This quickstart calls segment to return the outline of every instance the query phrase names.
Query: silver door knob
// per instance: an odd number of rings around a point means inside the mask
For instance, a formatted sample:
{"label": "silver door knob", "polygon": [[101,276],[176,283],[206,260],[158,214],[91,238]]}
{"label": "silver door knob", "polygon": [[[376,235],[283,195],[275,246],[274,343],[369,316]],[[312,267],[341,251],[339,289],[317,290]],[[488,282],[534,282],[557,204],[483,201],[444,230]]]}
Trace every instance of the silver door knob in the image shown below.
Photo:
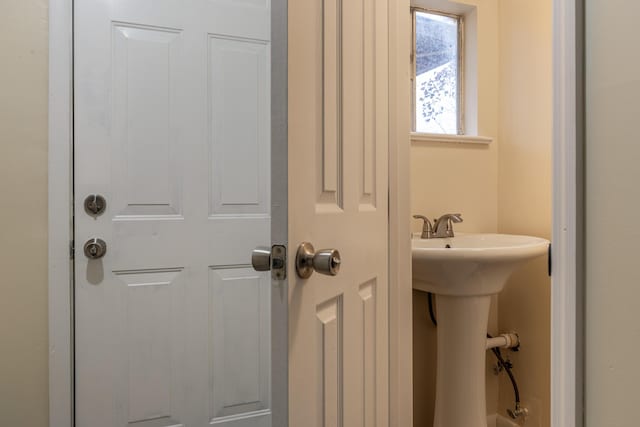
{"label": "silver door knob", "polygon": [[296,259],[296,270],[299,277],[305,279],[310,277],[314,271],[321,274],[333,276],[337,275],[340,269],[341,261],[339,250],[333,249],[323,249],[316,252],[312,244],[307,242],[302,242],[298,248]]}
{"label": "silver door knob", "polygon": [[251,260],[253,268],[257,271],[267,271],[271,270],[271,248],[265,247],[256,247],[252,252]]}
{"label": "silver door knob", "polygon": [[286,279],[286,248],[282,245],[275,245],[270,248],[268,247],[256,247],[252,252],[251,261],[253,268],[257,271],[267,271],[271,270],[273,280],[282,280]]}
{"label": "silver door knob", "polygon": [[93,260],[102,258],[106,254],[107,250],[107,246],[105,242],[101,239],[97,238],[92,238],[87,241],[84,245],[83,250],[84,248],[84,253],[86,257]]}

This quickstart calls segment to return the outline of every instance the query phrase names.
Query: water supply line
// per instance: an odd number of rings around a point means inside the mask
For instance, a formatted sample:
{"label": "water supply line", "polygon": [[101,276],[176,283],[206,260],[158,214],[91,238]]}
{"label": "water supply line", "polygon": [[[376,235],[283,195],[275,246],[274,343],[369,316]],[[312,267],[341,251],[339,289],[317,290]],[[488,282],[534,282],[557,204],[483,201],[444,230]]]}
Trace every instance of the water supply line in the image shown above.
{"label": "water supply line", "polygon": [[509,333],[494,337],[487,337],[486,349],[488,350],[496,348],[510,348],[516,351],[520,344],[519,337],[516,333]]}
{"label": "water supply line", "polygon": [[[519,389],[514,375],[512,371],[512,363],[509,361],[505,361],[501,353],[499,348],[492,348],[491,350],[494,354],[498,360],[498,366],[506,372],[509,378],[512,385],[514,391],[515,409],[513,410],[509,408],[507,410],[508,415],[514,420],[520,417],[526,417],[528,414],[528,410],[521,407],[520,396]],[[492,338],[488,333],[486,338],[490,339]]]}

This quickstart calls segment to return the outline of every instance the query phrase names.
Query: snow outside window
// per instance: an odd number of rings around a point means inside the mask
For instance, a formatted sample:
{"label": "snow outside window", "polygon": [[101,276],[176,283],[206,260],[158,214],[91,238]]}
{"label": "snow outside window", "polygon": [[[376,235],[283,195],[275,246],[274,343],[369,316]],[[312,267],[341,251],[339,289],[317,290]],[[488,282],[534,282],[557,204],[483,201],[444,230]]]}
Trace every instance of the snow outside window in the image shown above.
{"label": "snow outside window", "polygon": [[464,134],[462,104],[462,55],[460,46],[462,45],[462,17],[419,9],[413,9],[414,23],[414,98],[414,131],[421,133],[450,134]]}

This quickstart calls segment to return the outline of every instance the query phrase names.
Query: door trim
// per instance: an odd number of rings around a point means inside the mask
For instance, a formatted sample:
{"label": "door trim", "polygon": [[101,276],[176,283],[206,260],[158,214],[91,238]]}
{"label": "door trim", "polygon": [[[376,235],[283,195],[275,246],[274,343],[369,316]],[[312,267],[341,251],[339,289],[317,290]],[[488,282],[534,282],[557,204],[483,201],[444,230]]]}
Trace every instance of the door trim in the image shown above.
{"label": "door trim", "polygon": [[[73,239],[73,0],[49,0],[49,115],[48,138],[48,314],[49,338],[49,427],[74,427],[74,389],[73,262],[70,251],[70,244]],[[287,96],[285,91],[287,86],[287,0],[272,0],[272,64],[276,72],[272,72],[272,86],[282,92],[271,98],[272,120],[272,166],[280,167],[287,162]],[[287,292],[277,287],[272,287],[272,400],[273,425],[287,425],[288,413],[288,307]],[[285,214],[277,213],[279,221],[272,221],[272,240],[281,244],[287,242],[287,173],[272,176],[272,191],[280,195],[272,199]]]}
{"label": "door trim", "polygon": [[407,78],[410,74],[409,54],[410,26],[406,25],[408,21],[410,6],[409,0],[390,0],[388,13],[389,27],[389,160],[389,322],[389,427],[413,426],[413,337],[411,253],[410,179],[410,140],[409,136],[410,122],[410,92]]}
{"label": "door trim", "polygon": [[70,244],[73,234],[72,152],[73,148],[73,43],[72,37],[73,19],[73,0],[49,0],[49,116],[48,167],[48,228],[49,232],[48,249],[49,390],[49,426],[54,427],[73,427],[74,382],[73,375],[73,263],[70,256]]}
{"label": "door trim", "polygon": [[582,273],[584,269],[583,244],[584,240],[583,221],[583,105],[582,73],[583,67],[582,0],[554,0],[553,4],[554,118],[553,153],[553,232],[551,306],[551,427],[580,427],[584,425],[583,413],[583,336],[584,314]]}

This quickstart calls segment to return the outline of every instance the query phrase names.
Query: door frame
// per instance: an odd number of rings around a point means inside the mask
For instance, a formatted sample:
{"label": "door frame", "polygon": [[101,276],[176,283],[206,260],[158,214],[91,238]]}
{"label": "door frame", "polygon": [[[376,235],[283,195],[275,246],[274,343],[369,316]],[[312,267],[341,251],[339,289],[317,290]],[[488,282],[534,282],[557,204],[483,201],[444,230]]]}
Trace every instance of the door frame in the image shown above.
{"label": "door frame", "polygon": [[584,399],[584,254],[584,180],[583,176],[584,164],[584,103],[583,90],[584,50],[583,46],[584,0],[553,0],[553,79],[554,83],[553,106],[554,121],[553,128],[553,204],[551,316],[551,427],[584,427],[583,411]]}
{"label": "door frame", "polygon": [[48,303],[49,343],[49,427],[73,427],[74,400],[73,300],[73,262],[70,255],[70,249],[73,236],[73,163],[73,9],[73,0],[49,0],[49,131],[48,154]]}
{"label": "door frame", "polygon": [[[70,256],[70,247],[73,237],[73,0],[49,0],[49,60],[48,227],[49,232],[48,247],[49,401],[49,427],[74,427],[74,330],[73,262]],[[412,297],[410,253],[410,232],[409,167],[408,103],[409,93],[407,85],[397,83],[410,71],[402,49],[408,33],[404,25],[405,12],[408,8],[409,0],[389,0],[389,50],[390,54],[389,85],[389,184],[390,198],[389,221],[389,300],[390,426],[412,426],[412,318],[411,311]],[[272,96],[272,144],[275,151],[272,160],[272,170],[287,170],[287,72],[284,60],[287,56],[287,0],[272,0],[272,56],[275,67],[272,73],[272,86],[277,89]],[[274,425],[285,425],[288,417],[288,322],[286,309],[287,299],[272,298],[272,308],[277,315],[272,318],[274,330],[282,333],[272,333],[272,346],[282,357],[272,359],[272,386],[279,398],[272,402]],[[272,240],[287,242],[287,194],[273,194],[274,205],[278,197],[281,221],[272,224]],[[277,188],[287,188],[287,173],[274,176]]]}

